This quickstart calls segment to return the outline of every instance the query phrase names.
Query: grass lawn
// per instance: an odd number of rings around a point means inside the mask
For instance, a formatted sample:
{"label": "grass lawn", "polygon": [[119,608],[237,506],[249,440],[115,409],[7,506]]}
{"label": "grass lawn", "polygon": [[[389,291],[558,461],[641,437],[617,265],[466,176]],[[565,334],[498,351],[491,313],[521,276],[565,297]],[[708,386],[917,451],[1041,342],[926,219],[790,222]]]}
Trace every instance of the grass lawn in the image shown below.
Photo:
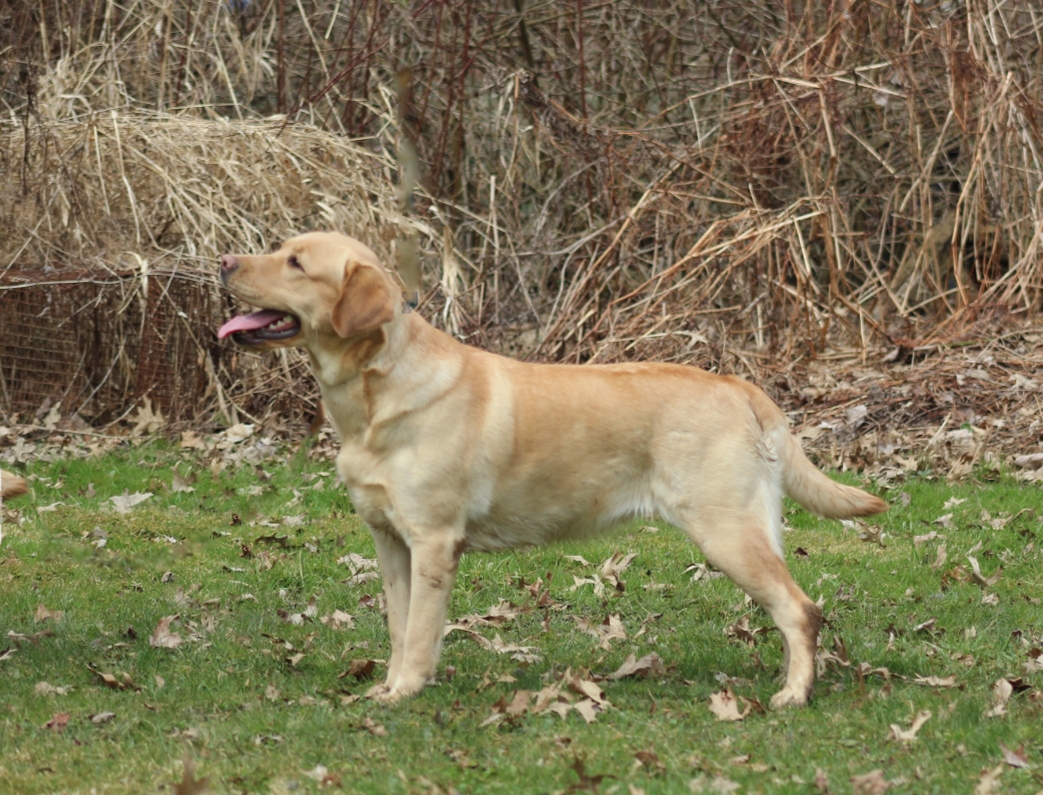
{"label": "grass lawn", "polygon": [[[584,543],[463,559],[451,607],[451,619],[465,626],[446,637],[438,684],[404,705],[386,708],[359,697],[382,674],[389,649],[370,537],[334,480],[332,463],[277,451],[269,459],[218,468],[219,451],[182,450],[163,442],[33,465],[35,496],[9,505],[24,514],[20,525],[8,517],[0,547],[0,793],[196,793],[203,778],[213,793],[361,792],[366,793],[755,793],[1036,793],[1043,790],[1043,534],[1041,489],[1006,479],[960,485],[916,479],[886,493],[893,509],[861,531],[788,507],[786,544],[791,572],[828,616],[813,704],[804,710],[762,711],[780,683],[781,642],[768,617],[729,582],[698,566],[702,556],[679,532],[638,523],[627,532]],[[654,653],[663,665],[647,675],[607,678],[631,656]],[[709,707],[732,693],[742,721],[721,721]],[[602,563],[616,553],[637,554],[615,578],[602,574]],[[111,497],[150,492],[137,506]],[[182,770],[186,757],[195,767],[194,779]]]}

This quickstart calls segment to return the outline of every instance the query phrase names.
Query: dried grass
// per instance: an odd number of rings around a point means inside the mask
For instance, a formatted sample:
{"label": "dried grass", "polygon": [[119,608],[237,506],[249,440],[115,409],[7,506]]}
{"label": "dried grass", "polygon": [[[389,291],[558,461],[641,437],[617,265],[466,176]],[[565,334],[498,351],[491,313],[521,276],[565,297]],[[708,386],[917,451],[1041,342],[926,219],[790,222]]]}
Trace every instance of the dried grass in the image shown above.
{"label": "dried grass", "polygon": [[[68,256],[107,261],[133,250],[147,261],[205,259],[227,247],[263,245],[288,231],[331,225],[362,236],[385,255],[402,225],[393,203],[391,154],[401,131],[415,139],[422,167],[415,212],[423,237],[427,315],[468,341],[531,358],[574,361],[661,358],[765,376],[770,362],[807,360],[854,348],[862,361],[889,352],[906,358],[1036,320],[1043,286],[1043,20],[1034,0],[809,4],[743,0],[709,4],[532,2],[489,7],[466,0],[408,4],[295,2],[182,4],[153,0],[122,6],[108,0],[66,3],[12,3],[0,21],[0,96],[6,108],[4,166],[19,177],[6,210],[18,225],[4,260],[45,264]],[[409,108],[397,108],[394,74],[405,65],[416,81]],[[85,152],[103,156],[94,181],[84,185]],[[83,222],[81,193],[92,196],[93,225]],[[306,182],[326,162],[334,182]],[[117,141],[110,113],[129,126]],[[63,144],[47,142],[68,124]],[[64,160],[81,170],[64,176]]]}
{"label": "dried grass", "polygon": [[1,383],[5,413],[43,414],[60,402],[64,412],[94,422],[112,421],[149,396],[169,421],[219,414],[229,420],[275,409],[294,417],[314,409],[313,387],[297,385],[306,370],[297,352],[264,359],[217,345],[213,333],[231,306],[213,276],[220,252],[266,250],[276,241],[303,228],[338,228],[367,240],[387,257],[397,229],[395,199],[382,163],[359,145],[317,129],[274,121],[218,122],[154,114],[114,112],[34,124],[25,140],[25,127],[0,124],[0,168],[25,176],[0,186],[0,220],[7,232],[0,243],[0,301],[5,319],[0,325]]}
{"label": "dried grass", "polygon": [[287,125],[282,121],[211,121],[141,112],[113,112],[43,121],[28,128],[0,121],[0,169],[20,176],[0,186],[0,218],[7,232],[0,244],[0,267],[89,264],[103,268],[139,270],[172,263],[210,273],[222,252],[267,250],[274,242],[308,228],[340,229],[368,240],[386,256],[396,231],[394,200],[384,163],[360,146],[336,135],[303,125]]}

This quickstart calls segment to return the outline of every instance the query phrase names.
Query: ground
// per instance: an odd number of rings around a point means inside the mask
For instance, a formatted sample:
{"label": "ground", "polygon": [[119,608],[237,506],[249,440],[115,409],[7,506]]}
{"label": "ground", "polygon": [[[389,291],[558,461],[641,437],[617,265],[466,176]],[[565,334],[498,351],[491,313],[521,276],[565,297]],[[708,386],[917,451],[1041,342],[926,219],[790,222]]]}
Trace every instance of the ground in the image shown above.
{"label": "ground", "polygon": [[235,428],[219,436],[145,442],[71,442],[59,456],[33,440],[32,497],[8,505],[0,551],[0,674],[5,687],[0,716],[0,776],[20,793],[267,792],[722,792],[1039,792],[1043,754],[1038,729],[1043,713],[1041,494],[1038,484],[1018,482],[1005,469],[979,466],[957,485],[926,470],[885,480],[891,512],[863,526],[820,520],[788,505],[785,544],[793,575],[826,612],[814,702],[804,710],[764,710],[780,682],[781,643],[768,618],[728,581],[705,567],[696,549],[669,527],[643,523],[601,540],[509,554],[465,556],[450,611],[455,629],[447,635],[438,683],[405,705],[388,709],[360,697],[383,672],[388,644],[372,544],[322,453],[299,451]]}

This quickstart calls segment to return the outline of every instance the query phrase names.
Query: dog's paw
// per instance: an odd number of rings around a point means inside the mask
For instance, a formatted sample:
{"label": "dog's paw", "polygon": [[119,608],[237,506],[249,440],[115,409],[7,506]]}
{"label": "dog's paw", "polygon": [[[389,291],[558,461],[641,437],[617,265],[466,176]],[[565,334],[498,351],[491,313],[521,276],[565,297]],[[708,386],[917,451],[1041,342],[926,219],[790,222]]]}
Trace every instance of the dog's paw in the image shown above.
{"label": "dog's paw", "polygon": [[406,696],[397,690],[384,688],[382,692],[371,695],[370,698],[377,703],[387,706],[395,705],[404,699]]}
{"label": "dog's paw", "polygon": [[396,704],[417,694],[428,684],[429,680],[419,678],[411,680],[399,677],[392,687],[386,684],[374,686],[366,695],[380,704],[391,705]]}
{"label": "dog's paw", "polygon": [[381,697],[387,695],[391,689],[387,683],[381,683],[373,686],[367,690],[364,697],[379,701]]}
{"label": "dog's paw", "polygon": [[810,694],[809,689],[798,689],[787,686],[773,696],[770,701],[772,709],[779,709],[789,707],[801,707],[806,705],[810,698]]}

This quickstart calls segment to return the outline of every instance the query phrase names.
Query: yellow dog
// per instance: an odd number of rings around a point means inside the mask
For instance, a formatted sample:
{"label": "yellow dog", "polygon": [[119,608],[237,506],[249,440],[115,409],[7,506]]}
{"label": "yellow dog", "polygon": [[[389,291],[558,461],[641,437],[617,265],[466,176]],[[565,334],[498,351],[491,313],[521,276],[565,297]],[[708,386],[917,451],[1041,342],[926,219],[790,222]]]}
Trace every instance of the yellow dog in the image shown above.
{"label": "yellow dog", "polygon": [[28,489],[27,482],[22,478],[0,469],[0,499],[9,499],[27,493]]}
{"label": "yellow dog", "polygon": [[233,295],[263,310],[227,321],[218,333],[254,350],[297,345],[307,351],[329,415],[343,444],[336,463],[358,512],[373,532],[386,595],[392,649],[386,681],[370,692],[381,701],[394,702],[419,692],[436,673],[451,589],[461,554],[467,550],[498,550],[599,533],[631,517],[655,515],[685,531],[707,557],[769,612],[782,633],[787,665],[785,686],[772,699],[773,706],[804,705],[811,695],[820,611],[790,576],[783,558],[781,508],[784,493],[821,516],[864,516],[887,510],[882,499],[827,479],[806,458],[780,410],[763,391],[739,379],[671,364],[545,365],[518,362],[459,343],[401,304],[400,288],[368,246],[336,233],[309,233],[286,241],[274,253],[256,256],[222,255],[220,276]]}

